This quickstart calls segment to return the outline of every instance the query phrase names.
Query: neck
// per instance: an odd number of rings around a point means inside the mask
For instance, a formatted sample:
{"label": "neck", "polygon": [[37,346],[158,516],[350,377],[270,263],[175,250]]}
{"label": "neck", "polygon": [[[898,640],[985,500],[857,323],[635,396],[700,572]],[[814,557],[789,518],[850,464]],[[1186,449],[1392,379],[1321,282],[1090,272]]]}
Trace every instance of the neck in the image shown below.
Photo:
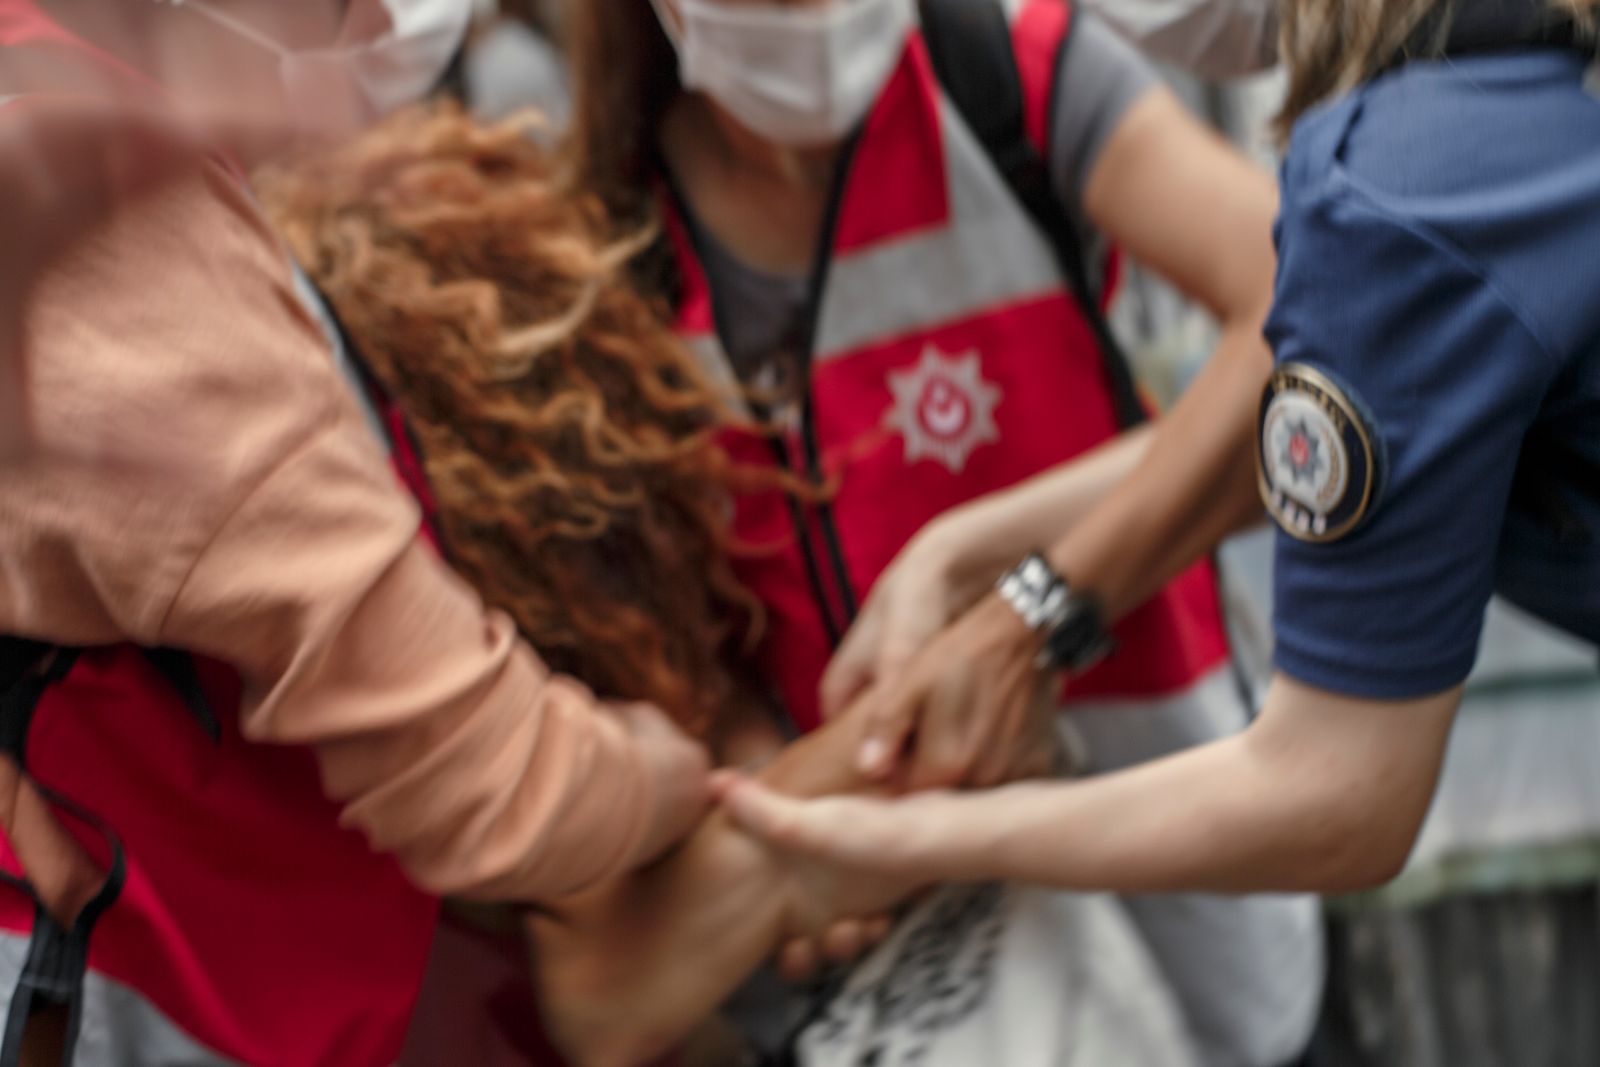
{"label": "neck", "polygon": [[832,181],[842,149],[840,144],[801,148],[780,145],[752,133],[708,97],[701,95],[696,97],[698,105],[730,161],[743,169],[751,170],[795,188],[810,191],[826,188]]}

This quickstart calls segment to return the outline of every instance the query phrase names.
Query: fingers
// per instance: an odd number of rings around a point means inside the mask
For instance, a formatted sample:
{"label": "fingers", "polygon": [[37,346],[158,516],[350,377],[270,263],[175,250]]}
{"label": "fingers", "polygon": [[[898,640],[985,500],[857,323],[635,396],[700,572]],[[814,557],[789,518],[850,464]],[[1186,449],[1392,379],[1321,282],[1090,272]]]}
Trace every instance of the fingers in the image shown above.
{"label": "fingers", "polygon": [[900,756],[917,724],[924,696],[914,679],[906,679],[906,685],[897,684],[891,691],[881,686],[876,687],[863,698],[867,703],[862,711],[864,722],[862,739],[857,756],[857,770],[865,777],[874,781],[887,779],[894,773]]}
{"label": "fingers", "polygon": [[782,978],[792,983],[801,983],[811,980],[817,973],[820,968],[820,956],[813,938],[797,938],[784,945],[779,954],[777,961],[777,969]]}
{"label": "fingers", "polygon": [[998,705],[991,731],[979,747],[979,754],[965,783],[973,788],[987,789],[1021,777],[1031,777],[1046,773],[1053,764],[1049,724],[1053,714],[1048,702],[1041,699],[1042,688],[1048,681],[1031,670],[1020,675],[1002,677],[989,698]]}
{"label": "fingers", "polygon": [[903,555],[883,576],[825,672],[820,691],[824,716],[831,719],[844,713],[869,686],[890,681],[912,662],[918,651],[950,621],[950,612],[941,605],[948,599],[940,567],[919,565]]}
{"label": "fingers", "polygon": [[849,919],[834,923],[819,940],[811,937],[795,938],[785,944],[777,955],[776,966],[781,978],[792,983],[802,983],[815,979],[825,961],[838,966],[853,963],[882,943],[892,930],[892,919],[887,916],[873,916],[859,919]]}
{"label": "fingers", "polygon": [[827,827],[812,807],[823,802],[800,801],[772,791],[754,780],[722,776],[721,803],[737,826],[781,849],[801,853],[826,852],[829,842]]}
{"label": "fingers", "polygon": [[915,751],[909,777],[909,786],[914,791],[951,788],[962,784],[966,781],[976,757],[983,724],[975,715],[985,709],[976,708],[970,668],[964,666],[951,673],[946,673],[927,694],[918,726]]}
{"label": "fingers", "polygon": [[835,922],[825,933],[822,940],[823,953],[830,963],[839,964],[852,962],[863,952],[866,945],[863,926],[860,921],[851,919]]}
{"label": "fingers", "polygon": [[819,693],[822,713],[825,719],[830,720],[841,715],[872,681],[874,657],[879,626],[871,603],[850,629],[825,670],[820,685]]}

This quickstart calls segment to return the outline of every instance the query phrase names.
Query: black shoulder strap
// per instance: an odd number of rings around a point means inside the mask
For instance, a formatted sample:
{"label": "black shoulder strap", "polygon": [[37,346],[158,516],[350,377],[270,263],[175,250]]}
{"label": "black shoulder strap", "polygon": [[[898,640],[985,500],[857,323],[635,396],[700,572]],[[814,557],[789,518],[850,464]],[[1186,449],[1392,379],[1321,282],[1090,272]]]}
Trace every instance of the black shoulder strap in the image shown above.
{"label": "black shoulder strap", "polygon": [[1092,329],[1102,355],[1119,425],[1126,429],[1144,422],[1148,415],[1139,398],[1130,364],[1101,311],[1097,288],[1090,281],[1082,241],[1073,220],[1054,192],[1049,166],[1027,137],[1023,89],[1007,17],[998,0],[920,0],[923,36],[937,77],[964,120],[976,135],[1015,196],[1049,242],[1078,305]]}
{"label": "black shoulder strap", "polygon": [[66,677],[76,663],[77,651],[17,637],[0,637],[0,754],[10,755],[19,767],[24,766],[27,734],[38,703],[48,689]]}
{"label": "black shoulder strap", "polygon": [[12,636],[0,636],[0,694],[9,691],[19,682],[43,663],[52,646],[46,643]]}
{"label": "black shoulder strap", "polygon": [[[0,636],[0,753],[11,755],[19,766],[24,766],[25,746],[32,718],[45,692],[68,676],[81,654],[81,650],[10,636]],[[221,725],[204,691],[191,654],[175,649],[147,649],[143,653],[153,669],[173,688],[194,721],[214,744],[221,742]]]}
{"label": "black shoulder strap", "polygon": [[1572,12],[1543,0],[1454,0],[1450,3],[1436,4],[1408,39],[1402,58],[1436,58],[1466,55],[1521,47],[1594,48],[1593,36],[1585,34]]}

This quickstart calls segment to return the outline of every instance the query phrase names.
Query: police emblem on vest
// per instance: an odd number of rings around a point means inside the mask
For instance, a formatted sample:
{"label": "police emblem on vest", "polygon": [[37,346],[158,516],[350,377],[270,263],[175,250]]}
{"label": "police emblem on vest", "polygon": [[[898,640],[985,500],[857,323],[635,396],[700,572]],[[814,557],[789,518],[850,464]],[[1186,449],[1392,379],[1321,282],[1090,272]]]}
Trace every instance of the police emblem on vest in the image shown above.
{"label": "police emblem on vest", "polygon": [[1307,542],[1332,542],[1358,529],[1376,502],[1381,487],[1382,469],[1380,446],[1361,405],[1323,373],[1305,364],[1290,363],[1277,367],[1266,388],[1261,405],[1258,462],[1258,478],[1263,503],[1278,525],[1293,537]]}

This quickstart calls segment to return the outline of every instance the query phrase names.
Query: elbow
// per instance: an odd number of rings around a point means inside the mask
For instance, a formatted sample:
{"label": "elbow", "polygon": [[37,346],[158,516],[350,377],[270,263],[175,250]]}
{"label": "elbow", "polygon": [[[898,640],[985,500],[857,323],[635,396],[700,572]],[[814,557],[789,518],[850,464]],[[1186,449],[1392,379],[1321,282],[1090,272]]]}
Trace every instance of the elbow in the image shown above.
{"label": "elbow", "polygon": [[1331,895],[1361,892],[1378,888],[1394,880],[1405,868],[1420,828],[1421,818],[1357,810],[1348,812],[1335,812],[1323,825],[1321,832],[1307,836],[1304,842],[1312,847],[1302,855],[1302,877],[1297,879],[1297,889]]}
{"label": "elbow", "polygon": [[570,1034],[557,1042],[565,1062],[574,1067],[644,1067],[657,1062],[672,1049],[673,1042],[624,1025],[600,1028],[580,1036]]}
{"label": "elbow", "polygon": [[656,1063],[684,1039],[690,1027],[677,1027],[660,1009],[663,999],[635,981],[629,967],[630,957],[618,941],[570,931],[549,923],[539,925],[534,951],[535,980],[545,1032],[569,1067],[636,1067]]}
{"label": "elbow", "polygon": [[1409,856],[1409,848],[1376,849],[1353,843],[1347,846],[1332,849],[1312,865],[1313,875],[1303,889],[1321,894],[1336,895],[1362,892],[1379,888],[1394,880],[1403,871]]}
{"label": "elbow", "polygon": [[565,1062],[573,1067],[643,1067],[656,1062],[676,1045],[678,1035],[658,1032],[639,1018],[645,1013],[628,1011],[601,994],[576,998],[547,994],[543,1006],[545,1029]]}

